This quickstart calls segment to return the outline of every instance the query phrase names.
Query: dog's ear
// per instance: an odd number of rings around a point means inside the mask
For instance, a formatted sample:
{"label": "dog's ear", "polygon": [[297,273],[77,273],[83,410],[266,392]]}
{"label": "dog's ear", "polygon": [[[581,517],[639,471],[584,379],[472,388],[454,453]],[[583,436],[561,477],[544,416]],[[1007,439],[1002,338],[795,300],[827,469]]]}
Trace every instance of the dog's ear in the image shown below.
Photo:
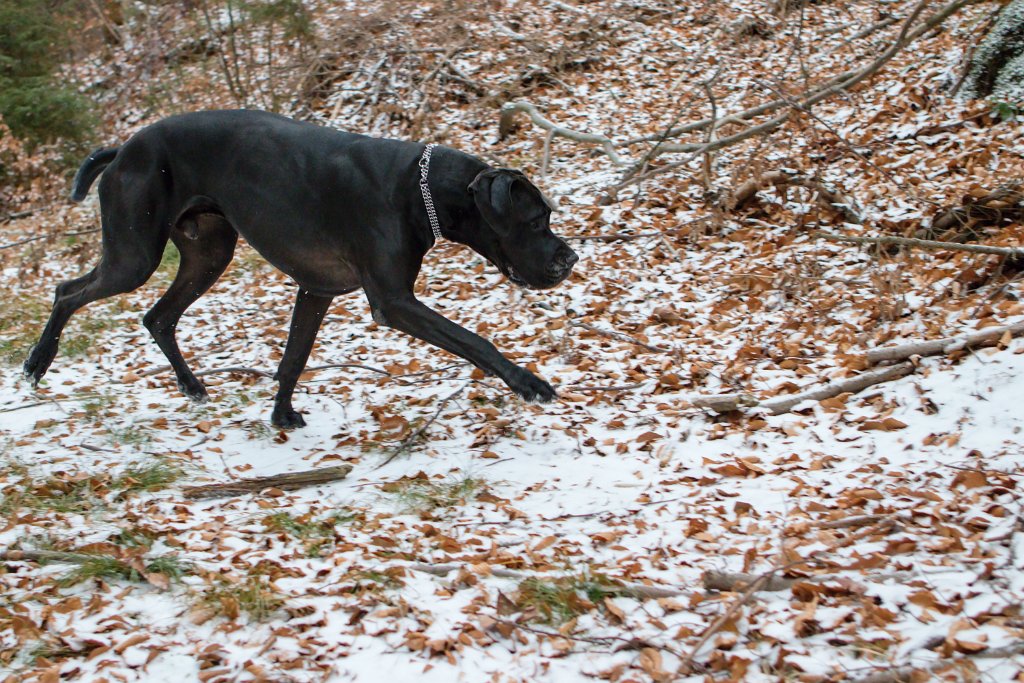
{"label": "dog's ear", "polygon": [[488,224],[501,234],[508,234],[515,226],[515,213],[512,198],[512,189],[517,182],[528,182],[522,172],[514,169],[486,169],[478,174],[469,186],[469,191],[473,193],[476,206]]}

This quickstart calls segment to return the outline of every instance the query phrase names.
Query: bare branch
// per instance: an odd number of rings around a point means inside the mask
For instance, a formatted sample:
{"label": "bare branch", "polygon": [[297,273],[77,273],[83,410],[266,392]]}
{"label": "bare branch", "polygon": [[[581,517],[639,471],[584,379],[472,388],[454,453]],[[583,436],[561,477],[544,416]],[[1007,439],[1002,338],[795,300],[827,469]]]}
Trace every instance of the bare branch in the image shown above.
{"label": "bare branch", "polygon": [[503,139],[508,134],[516,114],[520,112],[526,113],[534,124],[556,136],[563,137],[574,141],[599,145],[608,156],[614,164],[621,166],[626,164],[616,151],[613,142],[605,136],[589,133],[574,131],[557,125],[544,117],[533,104],[523,101],[509,102],[502,106],[499,124],[499,139]]}
{"label": "bare branch", "polygon": [[862,244],[888,244],[931,249],[940,249],[964,251],[974,253],[998,255],[1014,258],[1024,257],[1024,248],[1003,247],[930,240],[892,236],[865,237],[839,235],[822,231],[817,231],[815,236],[832,241]]}

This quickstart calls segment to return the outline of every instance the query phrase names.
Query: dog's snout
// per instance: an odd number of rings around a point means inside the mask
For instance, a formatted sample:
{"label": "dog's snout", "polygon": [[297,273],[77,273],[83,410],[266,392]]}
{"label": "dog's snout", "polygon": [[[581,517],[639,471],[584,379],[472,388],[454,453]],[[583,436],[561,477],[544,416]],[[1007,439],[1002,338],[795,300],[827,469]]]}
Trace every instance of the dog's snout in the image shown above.
{"label": "dog's snout", "polygon": [[564,260],[565,266],[566,268],[570,268],[574,266],[579,260],[579,256],[573,251],[569,250],[568,254]]}
{"label": "dog's snout", "polygon": [[571,269],[574,264],[578,262],[579,257],[571,248],[564,246],[556,253],[552,261],[555,270],[564,271]]}

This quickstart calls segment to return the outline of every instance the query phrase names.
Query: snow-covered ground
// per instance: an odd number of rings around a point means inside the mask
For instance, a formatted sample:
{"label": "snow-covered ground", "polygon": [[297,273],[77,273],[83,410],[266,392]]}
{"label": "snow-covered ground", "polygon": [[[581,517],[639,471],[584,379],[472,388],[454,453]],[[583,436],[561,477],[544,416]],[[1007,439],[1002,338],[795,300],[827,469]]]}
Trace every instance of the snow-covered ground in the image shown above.
{"label": "snow-covered ground", "polygon": [[[914,138],[909,132],[976,113],[929,90],[951,65],[950,38],[964,23],[920,43],[850,100],[821,106],[828,129],[798,126],[758,164],[818,169],[858,199],[867,227],[838,224],[800,194],[762,193],[760,206],[726,215],[709,208],[696,181],[702,160],[606,207],[599,192],[622,176],[603,156],[556,138],[548,178],[540,179],[543,133],[525,124],[499,147],[473,125],[480,113],[452,108],[444,140],[468,151],[488,150],[527,169],[563,206],[552,222],[582,255],[573,278],[548,293],[518,290],[475,253],[447,242],[428,254],[417,288],[422,300],[553,382],[562,398],[549,406],[527,405],[453,356],[373,323],[361,293],[335,301],[294,401],[309,427],[285,433],[271,427],[272,374],[283,348],[295,286],[243,246],[224,278],[184,316],[177,337],[194,370],[206,370],[211,402],[195,406],[182,397],[140,319],[173,276],[173,262],[137,292],[91,306],[72,319],[62,352],[37,391],[10,364],[0,380],[0,551],[88,551],[122,558],[138,575],[61,583],[74,564],[7,561],[0,570],[0,672],[20,679],[472,681],[851,680],[909,665],[957,680],[1011,681],[1022,674],[1024,516],[1021,502],[1024,340],[917,359],[911,375],[774,416],[753,407],[721,415],[693,406],[696,398],[739,391],[763,400],[862,373],[867,350],[1011,324],[1024,318],[1018,273],[995,257],[949,252],[885,252],[815,239],[813,230],[907,232],[933,215],[935,206],[1021,168],[1019,124],[1003,123]],[[720,54],[694,39],[707,26],[697,11],[613,25],[621,38],[615,58],[530,94],[564,125],[626,137],[662,129],[648,114],[700,89],[699,79],[680,92],[670,59],[684,44],[694,60]],[[12,358],[45,318],[54,285],[88,267],[96,252],[81,248],[81,238],[3,251],[1,349]],[[183,495],[186,486],[339,465],[353,465],[348,478],[321,486],[196,501]],[[799,65],[781,53],[762,57],[732,46],[720,106],[729,111],[756,102],[755,71]],[[862,28],[837,9],[812,3],[808,43],[830,45],[816,69],[844,65],[842,38]],[[51,211],[3,226],[4,243],[64,224],[86,228],[95,223],[95,205]],[[537,18],[505,29],[526,34],[579,20],[562,3],[510,3]],[[504,63],[484,48],[459,55],[461,69],[498,88]],[[159,465],[179,474],[163,488],[147,491],[135,478]],[[741,153],[716,157],[716,185],[729,188]],[[877,148],[870,164],[846,152],[829,131]],[[145,565],[158,556],[175,557],[185,569],[179,581]],[[992,238],[1001,245],[1022,244],[1022,226],[1006,225]],[[872,2],[848,10],[863,23],[878,18]],[[731,1],[719,25],[750,9]],[[341,121],[360,104],[327,106]]]}

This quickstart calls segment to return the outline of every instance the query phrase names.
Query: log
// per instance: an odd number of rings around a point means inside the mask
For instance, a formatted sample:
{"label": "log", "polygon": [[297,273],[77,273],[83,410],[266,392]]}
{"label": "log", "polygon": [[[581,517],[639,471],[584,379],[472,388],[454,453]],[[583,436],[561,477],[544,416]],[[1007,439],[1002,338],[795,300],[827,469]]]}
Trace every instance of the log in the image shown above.
{"label": "log", "polygon": [[345,464],[336,466],[305,471],[287,473],[221,483],[193,486],[184,489],[185,497],[192,500],[244,495],[250,493],[255,493],[268,488],[277,488],[283,490],[291,490],[328,483],[345,478],[352,471],[352,465]]}
{"label": "log", "polygon": [[[686,592],[676,589],[629,582],[616,582],[608,587],[615,589],[620,596],[642,599],[655,599],[671,597],[689,596]],[[445,577],[454,571],[461,569],[462,565],[452,564],[438,565],[423,563],[415,563],[408,566],[412,570],[441,577]],[[521,581],[530,578],[537,578],[538,575],[529,573],[506,569],[499,567],[491,567],[488,572],[493,576]]]}
{"label": "log", "polygon": [[755,397],[749,394],[743,393],[733,393],[731,394],[725,394],[699,397],[692,399],[691,402],[694,406],[709,409],[719,414],[735,411],[745,407],[755,407],[759,402]]}
{"label": "log", "polygon": [[867,361],[872,365],[886,361],[903,361],[915,356],[926,356],[946,354],[966,348],[996,344],[1007,334],[1014,338],[1024,334],[1024,320],[1010,325],[986,328],[975,332],[935,340],[916,342],[899,346],[872,349],[866,355]]}
{"label": "log", "polygon": [[975,253],[997,255],[1013,258],[1024,258],[1024,248],[1003,247],[921,239],[893,236],[881,236],[875,237],[839,235],[822,231],[817,231],[815,236],[832,241],[865,244],[875,244],[882,245],[887,244],[932,249],[939,249],[963,251]]}
{"label": "log", "polygon": [[28,562],[40,564],[47,563],[82,564],[104,557],[112,557],[107,555],[58,551],[32,550],[8,550],[0,552],[0,560],[7,562]]}
{"label": "log", "polygon": [[[741,573],[736,573],[714,570],[709,570],[704,573],[702,581],[705,590],[734,592],[747,589],[762,577],[761,575]],[[790,589],[799,580],[773,575],[763,581],[758,590],[772,592],[777,592]],[[810,581],[814,579],[802,579]]]}

